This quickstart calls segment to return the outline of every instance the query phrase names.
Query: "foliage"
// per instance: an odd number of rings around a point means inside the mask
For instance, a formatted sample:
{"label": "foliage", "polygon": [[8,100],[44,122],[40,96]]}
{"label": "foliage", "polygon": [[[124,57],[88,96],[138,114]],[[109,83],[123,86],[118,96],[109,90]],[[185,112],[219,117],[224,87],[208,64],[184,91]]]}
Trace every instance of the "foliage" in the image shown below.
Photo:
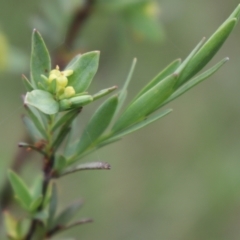
{"label": "foliage", "polygon": [[[22,147],[35,150],[42,155],[43,174],[33,185],[31,190],[19,175],[13,171],[9,171],[9,179],[19,206],[26,212],[26,218],[18,220],[9,213],[5,211],[5,222],[9,239],[17,240],[44,239],[52,237],[59,232],[86,222],[91,222],[91,219],[82,219],[76,222],[70,222],[83,203],[79,200],[63,210],[60,214],[56,214],[58,203],[57,185],[51,180],[79,171],[89,169],[110,169],[110,165],[102,162],[80,164],[76,163],[89,153],[118,140],[124,136],[138,130],[170,113],[171,109],[165,109],[158,112],[163,106],[176,98],[200,82],[208,78],[220,68],[229,58],[225,58],[207,70],[197,75],[213,57],[220,48],[235,26],[240,16],[240,4],[229,17],[204,44],[204,39],[197,45],[183,62],[178,59],[172,62],[151,81],[137,94],[126,108],[121,110],[127,95],[127,90],[136,62],[134,60],[125,84],[119,92],[107,98],[94,113],[84,130],[82,135],[72,141],[71,135],[78,129],[73,123],[81,111],[82,107],[107,95],[116,90],[115,86],[105,89],[93,94],[86,93],[98,68],[99,58],[99,51],[90,52],[74,57],[62,72],[57,65],[53,70],[49,53],[43,39],[38,31],[34,30],[32,38],[31,69],[30,81],[24,75],[23,80],[27,92],[23,99],[27,114],[24,118],[24,123],[32,139],[32,143],[18,143]],[[146,7],[144,1],[139,6],[139,8]],[[137,15],[129,14],[135,19],[139,19]]]}

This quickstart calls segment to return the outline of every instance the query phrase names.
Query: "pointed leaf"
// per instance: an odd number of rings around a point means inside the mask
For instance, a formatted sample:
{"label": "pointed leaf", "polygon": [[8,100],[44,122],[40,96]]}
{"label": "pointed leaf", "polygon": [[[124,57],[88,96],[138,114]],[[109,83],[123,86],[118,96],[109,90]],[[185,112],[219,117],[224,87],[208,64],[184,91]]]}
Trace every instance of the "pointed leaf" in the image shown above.
{"label": "pointed leaf", "polygon": [[47,75],[50,73],[51,67],[51,62],[49,54],[45,44],[39,32],[35,30],[33,31],[32,40],[32,44],[31,63],[30,67],[31,69],[31,73],[32,83],[36,89],[37,87],[38,89],[38,83],[40,82],[43,86],[45,85],[45,81],[41,78],[41,75]]}
{"label": "pointed leaf", "polygon": [[164,69],[153,79],[140,91],[134,99],[136,100],[138,98],[146,92],[157,84],[169,75],[171,74],[179,67],[181,63],[181,59],[177,59],[172,62]]}
{"label": "pointed leaf", "polygon": [[22,202],[27,206],[30,206],[31,202],[32,202],[32,198],[30,192],[25,184],[21,178],[16,173],[11,170],[9,170],[8,175],[11,185],[14,191],[15,196]]}
{"label": "pointed leaf", "polygon": [[109,125],[111,121],[118,104],[118,100],[117,96],[112,96],[112,97],[106,100],[98,109],[94,114],[90,120],[83,133],[78,146],[78,154],[84,151],[85,150],[99,138]]}
{"label": "pointed leaf", "polygon": [[44,137],[41,133],[36,127],[32,120],[28,117],[27,116],[23,116],[23,121],[25,125],[28,132],[34,141],[36,142],[40,140],[44,139]]}
{"label": "pointed leaf", "polygon": [[72,75],[68,77],[68,84],[69,86],[73,86],[77,94],[83,92],[88,89],[89,86],[98,68],[99,56],[100,53],[97,51],[92,51],[94,52],[89,52],[74,58],[74,61],[69,63],[71,64],[66,67],[66,69],[74,70]]}
{"label": "pointed leaf", "polygon": [[30,82],[25,75],[22,75],[22,80],[26,90],[29,91],[35,90],[34,89],[34,88],[32,84]]}
{"label": "pointed leaf", "polygon": [[112,129],[113,132],[118,132],[140,121],[141,121],[147,116],[156,110],[161,104],[163,102],[172,94],[174,84],[176,83],[177,77],[176,75],[172,74],[161,81],[156,85],[141,96],[132,103],[119,118],[115,124]]}
{"label": "pointed leaf", "polygon": [[32,107],[28,105],[25,105],[25,109],[27,110],[28,114],[35,126],[44,138],[47,139],[47,137],[46,130],[45,130],[40,118],[36,111],[33,110],[36,110]]}
{"label": "pointed leaf", "polygon": [[43,196],[42,195],[40,196],[34,200],[32,202],[29,208],[29,209],[31,212],[35,212],[42,202],[43,200]]}
{"label": "pointed leaf", "polygon": [[57,130],[60,126],[68,124],[67,125],[69,126],[72,122],[78,115],[81,111],[81,109],[75,109],[70,111],[69,111],[58,119],[58,120],[54,125],[52,128],[52,130],[53,132]]}
{"label": "pointed leaf", "polygon": [[32,92],[28,92],[25,97],[24,103],[27,104],[28,104],[37,108],[44,113],[49,115],[57,113],[59,109],[59,105],[57,101],[55,100],[51,94],[45,91],[41,90],[33,90]]}
{"label": "pointed leaf", "polygon": [[166,104],[180,96],[184,93],[189,90],[196,85],[208,78],[213,74],[225,63],[230,59],[228,58],[226,58],[224,59],[215,65],[211,68],[197,76],[192,79],[188,81],[173,93],[161,106],[165,105]]}
{"label": "pointed leaf", "polygon": [[[159,112],[161,113],[156,114],[153,116],[149,116],[145,119],[138,123],[133,125],[126,129],[120,132],[115,135],[114,135],[110,138],[106,140],[108,143],[110,140],[112,141],[116,139],[122,138],[124,136],[134,132],[158,120],[172,112],[172,109],[168,109],[166,110]],[[105,143],[105,141],[101,142],[100,142],[101,144]]]}
{"label": "pointed leaf", "polygon": [[182,72],[179,77],[179,82],[178,80],[177,87],[178,87],[183,84],[187,81],[198,72],[210,61],[220,48],[223,44],[233,29],[236,24],[236,19],[234,18],[230,20],[221,25],[217,30],[201,48],[192,59],[188,64],[184,70]]}
{"label": "pointed leaf", "polygon": [[57,176],[63,171],[67,164],[67,161],[65,157],[61,155],[59,156],[55,159],[54,166],[54,171],[55,171]]}
{"label": "pointed leaf", "polygon": [[57,188],[55,182],[52,187],[52,192],[49,206],[48,210],[49,216],[47,223],[48,228],[50,228],[53,223],[54,218],[56,213],[58,200],[57,192]]}
{"label": "pointed leaf", "polygon": [[82,206],[83,202],[81,201],[77,201],[79,202],[74,203],[61,212],[57,218],[56,219],[54,223],[54,227],[59,226],[63,226],[69,223],[70,219],[71,221],[72,219],[76,214],[81,206]]}
{"label": "pointed leaf", "polygon": [[134,58],[129,72],[126,80],[123,87],[120,92],[119,97],[119,101],[115,114],[116,117],[117,115],[120,111],[124,103],[127,96],[127,89],[132,78],[133,73],[137,62],[137,60],[138,59]]}

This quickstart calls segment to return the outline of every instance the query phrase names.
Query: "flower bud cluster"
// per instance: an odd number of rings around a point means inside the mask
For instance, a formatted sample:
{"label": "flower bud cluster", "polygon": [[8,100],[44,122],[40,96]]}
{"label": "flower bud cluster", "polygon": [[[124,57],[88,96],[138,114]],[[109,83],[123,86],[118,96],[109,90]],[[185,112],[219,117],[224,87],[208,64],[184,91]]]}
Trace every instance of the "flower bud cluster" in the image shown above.
{"label": "flower bud cluster", "polygon": [[46,76],[42,75],[42,76],[45,80],[48,86],[49,91],[53,93],[55,96],[57,100],[59,100],[73,97],[76,94],[75,90],[72,86],[68,86],[68,79],[67,77],[71,76],[73,74],[73,70],[70,70],[60,71],[58,64],[55,69],[51,70],[48,79]]}

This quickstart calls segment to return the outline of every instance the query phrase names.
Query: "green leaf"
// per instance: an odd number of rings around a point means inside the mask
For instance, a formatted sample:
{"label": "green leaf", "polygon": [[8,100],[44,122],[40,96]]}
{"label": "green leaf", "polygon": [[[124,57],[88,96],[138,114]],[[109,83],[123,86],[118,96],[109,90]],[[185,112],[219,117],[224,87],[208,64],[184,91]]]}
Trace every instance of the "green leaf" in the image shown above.
{"label": "green leaf", "polygon": [[29,208],[29,209],[31,212],[35,212],[42,202],[43,200],[43,196],[42,195],[40,196],[34,200],[32,202]]}
{"label": "green leaf", "polygon": [[58,134],[55,138],[52,145],[52,148],[56,150],[57,148],[58,150],[58,148],[65,139],[68,133],[70,132],[71,128],[68,126],[64,125],[61,129]]}
{"label": "green leaf", "polygon": [[93,95],[92,94],[93,100],[94,101],[105,96],[113,91],[117,89],[117,86],[115,86],[105,89],[102,90]]}
{"label": "green leaf", "polygon": [[33,90],[32,92],[28,92],[25,97],[24,103],[35,107],[44,113],[49,115],[57,113],[59,110],[59,105],[58,103],[53,97],[50,93],[42,90]]}
{"label": "green leaf", "polygon": [[33,31],[32,39],[32,43],[31,62],[30,66],[31,70],[31,74],[32,82],[34,88],[38,88],[38,84],[39,82],[44,86],[45,86],[45,82],[41,77],[42,73],[43,75],[47,75],[50,73],[51,67],[51,62],[49,54],[45,44],[40,34],[37,30]]}
{"label": "green leaf", "polygon": [[177,75],[173,74],[167,77],[149,90],[133,102],[125,111],[119,118],[115,124],[112,129],[112,132],[118,132],[134,124],[143,120],[147,116],[156,110],[161,104],[163,102],[171,95],[173,91],[173,87],[176,82],[177,78]]}
{"label": "green leaf", "polygon": [[60,172],[61,173],[63,171],[67,164],[67,161],[65,157],[61,155],[59,156],[55,159],[54,166],[54,173],[55,171],[57,176],[58,176]]}
{"label": "green leaf", "polygon": [[52,187],[52,190],[50,202],[48,210],[48,214],[49,216],[47,222],[47,228],[50,229],[53,224],[54,218],[56,213],[58,200],[57,192],[57,188],[55,182]]}
{"label": "green leaf", "polygon": [[79,202],[74,203],[61,212],[54,222],[53,228],[54,227],[59,226],[63,226],[69,223],[69,222],[74,216],[82,205],[84,203],[81,201],[77,201]]}
{"label": "green leaf", "polygon": [[69,126],[72,122],[78,115],[80,113],[81,109],[75,109],[70,111],[69,111],[58,119],[58,120],[54,125],[52,128],[52,130],[53,132],[57,130],[60,126],[64,125],[68,125]]}
{"label": "green leaf", "polygon": [[119,101],[115,114],[116,117],[117,115],[121,109],[124,103],[127,96],[127,89],[132,78],[133,73],[137,62],[137,60],[138,59],[134,58],[129,72],[126,80],[123,87],[120,92],[118,99],[118,103]]}
{"label": "green leaf", "polygon": [[43,140],[44,138],[44,137],[41,133],[36,127],[32,120],[28,117],[27,116],[23,116],[23,121],[26,127],[26,128],[32,139],[36,142],[40,140]]}
{"label": "green leaf", "polygon": [[4,216],[4,221],[7,234],[9,238],[14,240],[17,239],[18,239],[19,235],[18,237],[18,232],[17,230],[18,226],[18,222],[9,212],[5,211],[3,212]]}
{"label": "green leaf", "polygon": [[27,210],[28,209],[29,209],[30,204],[31,206],[32,198],[30,192],[25,184],[21,178],[15,173],[11,170],[9,170],[8,175],[11,185],[14,191],[15,196],[23,203]]}
{"label": "green leaf", "polygon": [[47,136],[46,131],[44,127],[42,121],[41,123],[41,119],[37,111],[32,107],[28,105],[25,105],[25,109],[26,109],[28,114],[32,121],[35,126],[44,138],[47,139]]}
{"label": "green leaf", "polygon": [[68,77],[68,84],[69,86],[73,86],[77,94],[83,92],[88,89],[94,76],[97,71],[98,67],[99,57],[100,54],[99,51],[92,51],[94,52],[89,52],[74,58],[74,61],[70,62],[70,64],[65,68],[68,69],[73,70],[73,74],[72,75]]}
{"label": "green leaf", "polygon": [[236,24],[236,19],[234,18],[230,20],[221,25],[217,30],[201,48],[194,56],[185,68],[181,73],[179,77],[179,79],[177,83],[177,87],[181,86],[183,84],[187,81],[203,68],[213,57],[217,52],[223,44],[233,29]]}
{"label": "green leaf", "polygon": [[126,129],[125,129],[114,135],[110,138],[107,138],[107,140],[99,143],[102,144],[106,142],[113,141],[123,137],[124,136],[134,132],[158,120],[172,112],[172,109],[168,109],[163,111],[162,111],[159,113],[152,116],[146,117],[145,119],[138,123],[133,125]]}
{"label": "green leaf", "polygon": [[224,59],[215,65],[211,68],[197,76],[188,81],[174,92],[161,106],[162,106],[166,104],[180,96],[184,93],[189,90],[196,85],[208,78],[213,74],[225,63],[230,59],[228,58],[224,58]]}
{"label": "green leaf", "polygon": [[176,59],[171,63],[164,69],[154,78],[140,91],[134,99],[135,100],[145,93],[150,89],[153,87],[169,75],[173,73],[180,65],[181,63],[181,59]]}
{"label": "green leaf", "polygon": [[42,185],[43,179],[41,175],[37,175],[35,178],[31,187],[31,195],[33,200],[34,198],[34,200],[38,198],[42,195]]}
{"label": "green leaf", "polygon": [[34,88],[32,84],[30,82],[25,75],[22,75],[22,80],[26,90],[29,91],[35,90],[34,89]]}
{"label": "green leaf", "polygon": [[111,121],[118,104],[118,97],[116,96],[112,96],[103,103],[94,114],[90,120],[83,133],[78,146],[78,154],[81,153],[97,140],[106,129],[109,125]]}

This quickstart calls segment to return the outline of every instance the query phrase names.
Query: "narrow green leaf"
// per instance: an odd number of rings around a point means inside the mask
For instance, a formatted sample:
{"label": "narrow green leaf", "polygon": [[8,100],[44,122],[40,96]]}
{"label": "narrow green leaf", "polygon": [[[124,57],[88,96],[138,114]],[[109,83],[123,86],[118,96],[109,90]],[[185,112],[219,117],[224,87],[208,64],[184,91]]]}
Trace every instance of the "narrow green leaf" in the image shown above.
{"label": "narrow green leaf", "polygon": [[78,202],[72,204],[64,210],[59,214],[54,222],[54,227],[59,226],[63,226],[69,223],[70,219],[71,221],[72,219],[76,214],[81,206],[82,206],[83,202],[82,201],[78,201]]}
{"label": "narrow green leaf", "polygon": [[42,202],[43,201],[43,197],[41,194],[39,197],[32,201],[32,202],[29,207],[29,209],[31,212],[35,212]]}
{"label": "narrow green leaf", "polygon": [[225,21],[223,24],[234,18],[238,19],[236,20],[238,21],[240,17],[240,4],[238,4],[238,5],[230,15]]}
{"label": "narrow green leaf", "polygon": [[115,86],[105,89],[102,90],[93,95],[92,94],[93,100],[94,101],[100,98],[105,96],[113,91],[117,89],[117,86]]}
{"label": "narrow green leaf", "polygon": [[70,111],[69,111],[58,119],[58,120],[54,125],[52,128],[52,130],[53,132],[57,130],[60,126],[68,124],[67,125],[69,126],[72,122],[78,115],[81,111],[81,109],[75,109]]}
{"label": "narrow green leaf", "polygon": [[111,121],[118,104],[118,98],[117,96],[113,96],[108,99],[99,107],[90,120],[83,133],[78,146],[78,154],[82,153],[85,150],[99,138],[109,125]]}
{"label": "narrow green leaf", "polygon": [[43,179],[41,175],[37,175],[39,176],[36,176],[31,187],[31,193],[32,199],[36,199],[39,198],[40,195],[42,195],[42,185]]}
{"label": "narrow green leaf", "polygon": [[22,80],[26,90],[29,91],[35,90],[34,89],[34,88],[32,84],[30,82],[25,75],[22,75]]}
{"label": "narrow green leaf", "polygon": [[4,218],[4,222],[7,234],[9,238],[10,239],[14,239],[12,240],[18,239],[19,235],[18,237],[18,232],[17,230],[18,226],[18,222],[9,212],[5,211],[3,212]]}
{"label": "narrow green leaf", "polygon": [[218,29],[201,48],[195,55],[181,73],[176,87],[178,87],[185,83],[187,81],[203,68],[213,57],[217,52],[223,44],[233,29],[236,24],[236,20],[235,18],[226,22],[218,28]]}
{"label": "narrow green leaf", "polygon": [[34,141],[36,142],[40,140],[43,140],[44,138],[44,137],[41,133],[36,127],[32,120],[28,117],[27,116],[23,116],[23,121],[29,134]]}
{"label": "narrow green leaf", "polygon": [[66,126],[64,125],[59,132],[57,136],[54,140],[53,145],[52,143],[52,148],[56,150],[57,148],[58,150],[58,148],[65,139],[68,133],[70,132],[71,128],[68,126]]}
{"label": "narrow green leaf", "polygon": [[47,222],[47,228],[50,229],[53,224],[53,223],[55,216],[57,208],[58,200],[57,191],[57,187],[55,183],[53,183],[51,197],[49,206],[48,210],[48,214],[49,216]]}
{"label": "narrow green leaf", "polygon": [[196,85],[208,78],[213,74],[225,63],[229,60],[229,58],[225,58],[211,68],[197,76],[188,81],[173,93],[161,106],[162,106],[170,102],[180,96],[184,93],[189,90]]}
{"label": "narrow green leaf", "polygon": [[83,92],[88,89],[89,86],[98,68],[99,56],[100,55],[99,51],[92,51],[94,52],[89,52],[74,58],[73,62],[70,63],[66,68],[74,71],[72,75],[68,77],[68,84],[69,86],[73,86],[77,94]]}
{"label": "narrow green leaf", "polygon": [[127,89],[132,78],[133,73],[137,62],[137,60],[138,59],[134,58],[129,72],[126,80],[123,87],[120,92],[119,95],[118,101],[119,101],[115,114],[116,117],[117,115],[120,111],[124,103],[127,96]]}
{"label": "narrow green leaf", "polygon": [[61,174],[61,177],[66,175],[74,173],[79,171],[86,170],[98,170],[96,169],[105,170],[110,170],[111,168],[110,164],[103,162],[89,162],[91,163],[86,163],[80,164],[75,167],[68,169]]}
{"label": "narrow green leaf", "polygon": [[164,69],[154,78],[140,91],[134,99],[135,100],[145,93],[146,92],[157,84],[169,75],[173,73],[180,65],[181,63],[181,59],[177,59],[172,62]]}
{"label": "narrow green leaf", "polygon": [[45,81],[41,78],[41,75],[47,75],[50,73],[51,67],[51,62],[49,54],[45,44],[40,34],[37,30],[34,29],[32,37],[32,43],[31,62],[30,66],[31,70],[31,74],[32,82],[34,88],[37,88],[39,82],[43,84],[43,86],[45,85]]}
{"label": "narrow green leaf", "polygon": [[8,175],[11,185],[14,191],[15,196],[22,202],[27,206],[29,207],[31,205],[32,199],[30,192],[25,184],[21,178],[16,173],[11,170],[9,170]]}
{"label": "narrow green leaf", "polygon": [[175,84],[177,79],[177,75],[173,74],[167,77],[152,88],[142,95],[131,104],[119,118],[115,124],[112,129],[112,132],[118,132],[134,124],[143,120],[147,116],[156,110],[161,104],[163,102],[171,95],[173,91],[173,87]]}
{"label": "narrow green leaf", "polygon": [[42,90],[34,90],[31,92],[27,92],[27,93],[25,97],[24,103],[35,107],[44,113],[49,115],[57,113],[59,110],[59,105],[58,103],[53,97],[50,93]]}
{"label": "narrow green leaf", "polygon": [[31,106],[27,105],[25,105],[25,108],[27,112],[33,123],[38,130],[45,139],[47,139],[47,137],[46,130],[45,130],[43,125],[41,121],[40,123],[40,119],[39,117]]}
{"label": "narrow green leaf", "polygon": [[55,171],[57,176],[63,171],[67,164],[67,161],[65,157],[61,155],[59,156],[55,159],[54,166],[54,173]]}
{"label": "narrow green leaf", "polygon": [[[106,142],[113,141],[123,137],[124,136],[134,132],[158,120],[172,112],[172,109],[168,109],[163,111],[162,111],[159,113],[152,116],[149,116],[145,118],[145,119],[138,123],[133,125],[128,128],[121,131],[115,135],[114,135],[110,138],[106,140]],[[105,143],[105,141],[99,143],[101,143],[101,144]]]}

